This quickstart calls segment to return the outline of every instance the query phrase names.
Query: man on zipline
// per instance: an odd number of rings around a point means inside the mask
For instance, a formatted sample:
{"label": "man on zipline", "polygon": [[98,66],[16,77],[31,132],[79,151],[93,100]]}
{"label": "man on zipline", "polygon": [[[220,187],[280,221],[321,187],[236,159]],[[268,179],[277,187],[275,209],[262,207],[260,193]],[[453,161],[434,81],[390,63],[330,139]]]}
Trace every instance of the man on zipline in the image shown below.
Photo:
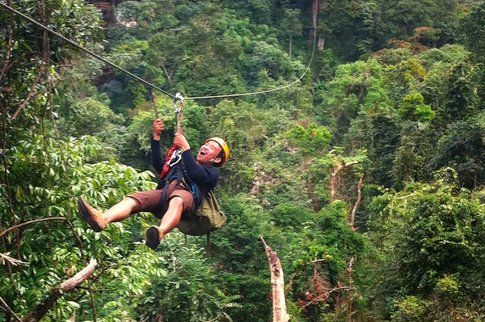
{"label": "man on zipline", "polygon": [[[185,137],[180,133],[175,133],[173,144],[181,151],[181,161],[172,167],[166,178],[161,180],[156,190],[139,192],[127,196],[120,202],[104,212],[94,208],[81,198],[78,199],[78,209],[82,218],[89,224],[94,231],[98,232],[102,230],[111,222],[118,222],[127,218],[132,214],[140,212],[150,212],[162,220],[160,225],[150,227],[146,233],[146,245],[155,250],[163,237],[178,225],[182,218],[190,215],[200,204],[206,193],[216,187],[219,177],[219,169],[227,160],[230,154],[229,147],[223,139],[215,137],[208,139],[198,152],[196,160],[192,156],[190,147]],[[158,119],[153,122],[153,138],[151,141],[152,165],[159,174],[164,166],[160,144],[160,137],[165,125]]]}

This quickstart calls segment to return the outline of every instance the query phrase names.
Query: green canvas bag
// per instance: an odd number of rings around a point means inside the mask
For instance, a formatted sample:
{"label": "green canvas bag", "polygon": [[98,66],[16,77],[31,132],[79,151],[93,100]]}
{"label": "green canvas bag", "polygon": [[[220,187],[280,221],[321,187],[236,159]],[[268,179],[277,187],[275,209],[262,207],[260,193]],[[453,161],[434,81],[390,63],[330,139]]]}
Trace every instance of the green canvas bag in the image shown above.
{"label": "green canvas bag", "polygon": [[183,234],[194,236],[199,236],[210,233],[210,232],[221,228],[226,222],[227,218],[220,209],[214,193],[211,189],[204,197],[201,202],[201,205],[191,214],[181,220],[177,227]]}

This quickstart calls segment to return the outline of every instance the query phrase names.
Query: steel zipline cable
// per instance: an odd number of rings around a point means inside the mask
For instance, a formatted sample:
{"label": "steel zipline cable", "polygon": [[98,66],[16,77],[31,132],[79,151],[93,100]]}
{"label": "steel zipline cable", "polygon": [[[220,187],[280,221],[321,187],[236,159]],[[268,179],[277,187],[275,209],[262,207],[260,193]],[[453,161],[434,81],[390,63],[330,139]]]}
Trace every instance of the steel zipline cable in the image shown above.
{"label": "steel zipline cable", "polygon": [[[34,24],[40,28],[49,32],[65,41],[78,49],[107,64],[124,73],[142,83],[168,96],[173,99],[177,99],[176,96],[151,83],[140,77],[117,65],[82,46],[72,40],[67,38],[61,34],[42,24],[30,17],[9,6],[1,1],[0,2],[0,6],[12,13],[17,15],[26,20]],[[300,82],[310,69],[314,57],[316,42],[316,33],[313,29],[313,41],[311,57],[305,70],[299,78],[288,84],[265,90],[249,92],[228,94],[186,97],[185,100],[196,100],[220,98],[240,97],[245,96],[257,95],[269,93],[288,88]]]}
{"label": "steel zipline cable", "polygon": [[202,96],[187,97],[186,100],[194,100],[205,99],[222,98],[237,97],[255,95],[264,94],[281,90],[292,86],[300,82],[310,69],[314,57],[316,38],[316,32],[313,32],[314,36],[313,37],[313,44],[311,56],[310,60],[305,70],[301,76],[297,79],[291,83],[270,89],[250,92],[241,93],[227,94],[216,95]]}
{"label": "steel zipline cable", "polygon": [[172,98],[175,98],[175,96],[155,85],[132,73],[100,56],[86,48],[71,40],[62,35],[48,27],[38,22],[30,17],[25,15],[4,3],[0,1],[0,6],[4,7],[7,10],[38,26],[38,27],[51,33],[72,45],[77,48],[113,67],[126,74],[132,77],[146,85],[167,95]]}

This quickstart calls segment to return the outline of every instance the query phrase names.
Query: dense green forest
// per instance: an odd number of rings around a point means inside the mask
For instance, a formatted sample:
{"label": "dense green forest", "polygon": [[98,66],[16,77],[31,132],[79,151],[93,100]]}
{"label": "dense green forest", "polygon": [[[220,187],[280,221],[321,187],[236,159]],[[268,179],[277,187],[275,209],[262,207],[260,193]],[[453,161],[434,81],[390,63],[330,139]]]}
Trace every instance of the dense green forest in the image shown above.
{"label": "dense green forest", "polygon": [[57,287],[96,258],[98,264],[90,280],[54,300],[43,321],[271,321],[271,288],[268,262],[259,235],[279,254],[285,277],[286,304],[292,321],[485,321],[485,113],[483,100],[485,80],[485,3],[471,0],[204,0],[85,1],[81,0],[0,0],[69,38],[170,93],[180,92],[187,97],[259,91],[295,83],[272,93],[242,97],[187,100],[183,112],[183,131],[194,148],[213,135],[225,138],[232,149],[231,159],[223,169],[216,193],[228,220],[222,229],[211,234],[210,250],[204,237],[187,237],[174,230],[154,252],[144,245],[145,230],[158,220],[144,212],[95,234],[78,216],[75,200],[82,195],[95,206],[105,210],[133,191],[155,189],[158,176],[150,166],[150,138],[155,104],[165,123],[162,146],[170,147],[176,122],[171,99],[79,50],[7,10],[0,8],[0,178],[0,321],[17,321],[36,313]]}

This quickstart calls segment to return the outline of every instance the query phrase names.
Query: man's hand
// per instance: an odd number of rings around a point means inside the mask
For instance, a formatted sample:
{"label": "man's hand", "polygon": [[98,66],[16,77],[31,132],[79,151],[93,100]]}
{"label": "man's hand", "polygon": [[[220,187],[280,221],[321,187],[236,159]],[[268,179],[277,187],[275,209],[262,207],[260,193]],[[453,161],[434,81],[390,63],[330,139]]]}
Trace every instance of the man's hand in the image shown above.
{"label": "man's hand", "polygon": [[153,131],[153,139],[157,141],[161,140],[160,139],[160,137],[164,129],[164,125],[162,120],[158,119],[157,119],[155,120],[154,120],[152,125]]}
{"label": "man's hand", "polygon": [[191,148],[190,147],[190,146],[183,134],[177,133],[176,132],[173,143],[175,145],[183,152]]}

